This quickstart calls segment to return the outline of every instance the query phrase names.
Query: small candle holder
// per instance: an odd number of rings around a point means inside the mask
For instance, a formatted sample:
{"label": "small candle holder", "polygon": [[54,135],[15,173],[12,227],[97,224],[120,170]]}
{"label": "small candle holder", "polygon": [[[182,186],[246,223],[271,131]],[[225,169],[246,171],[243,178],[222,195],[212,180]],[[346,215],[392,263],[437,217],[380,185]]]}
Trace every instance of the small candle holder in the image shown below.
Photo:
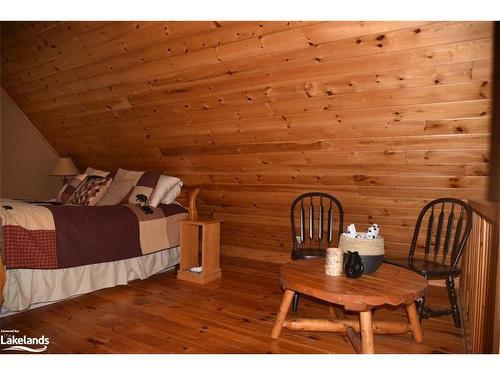
{"label": "small candle holder", "polygon": [[342,249],[336,248],[328,248],[326,251],[325,273],[330,276],[341,276],[343,272],[343,261],[344,253]]}

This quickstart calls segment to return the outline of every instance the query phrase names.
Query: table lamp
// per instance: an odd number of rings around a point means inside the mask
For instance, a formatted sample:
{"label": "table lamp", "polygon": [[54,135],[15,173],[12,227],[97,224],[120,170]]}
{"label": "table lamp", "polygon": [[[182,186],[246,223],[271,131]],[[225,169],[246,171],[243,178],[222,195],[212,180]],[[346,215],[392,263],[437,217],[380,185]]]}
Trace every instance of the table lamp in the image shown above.
{"label": "table lamp", "polygon": [[74,164],[71,158],[67,157],[59,157],[56,161],[50,175],[53,176],[60,176],[63,180],[63,184],[66,184],[68,177],[74,176],[79,174],[78,170]]}

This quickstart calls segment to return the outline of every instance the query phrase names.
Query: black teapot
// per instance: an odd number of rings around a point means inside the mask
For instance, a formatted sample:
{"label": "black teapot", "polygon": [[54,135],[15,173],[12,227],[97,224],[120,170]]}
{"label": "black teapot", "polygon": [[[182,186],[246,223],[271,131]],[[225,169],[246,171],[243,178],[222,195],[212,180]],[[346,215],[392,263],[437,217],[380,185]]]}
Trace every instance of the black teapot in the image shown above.
{"label": "black teapot", "polygon": [[364,269],[359,253],[357,251],[355,252],[348,251],[345,255],[344,270],[346,277],[351,278],[356,278],[360,277],[363,273]]}

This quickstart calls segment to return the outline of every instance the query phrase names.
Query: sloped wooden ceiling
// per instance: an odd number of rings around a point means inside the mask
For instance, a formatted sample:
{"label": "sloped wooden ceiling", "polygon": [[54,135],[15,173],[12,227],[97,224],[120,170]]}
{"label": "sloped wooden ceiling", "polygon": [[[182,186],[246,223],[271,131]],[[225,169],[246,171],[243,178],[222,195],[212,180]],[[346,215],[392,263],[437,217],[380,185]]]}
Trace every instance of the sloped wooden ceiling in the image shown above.
{"label": "sloped wooden ceiling", "polygon": [[89,165],[99,168],[159,169],[183,179],[189,185],[202,186],[202,210],[224,218],[222,237],[224,253],[260,259],[288,260],[290,248],[289,207],[293,198],[304,191],[317,190],[334,193],[345,207],[347,223],[364,224],[378,222],[382,227],[388,253],[405,256],[419,209],[433,197],[481,198],[485,196],[488,168],[492,23],[476,22],[213,22],[28,22],[2,23],[2,85],[60,154],[71,154],[82,169]]}

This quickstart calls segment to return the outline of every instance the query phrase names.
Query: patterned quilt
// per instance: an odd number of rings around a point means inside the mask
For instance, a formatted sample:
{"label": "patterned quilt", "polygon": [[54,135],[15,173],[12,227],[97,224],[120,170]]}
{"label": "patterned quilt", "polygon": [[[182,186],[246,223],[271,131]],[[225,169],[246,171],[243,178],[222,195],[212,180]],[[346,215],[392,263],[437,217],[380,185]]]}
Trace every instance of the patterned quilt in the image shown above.
{"label": "patterned quilt", "polygon": [[136,257],[177,246],[180,242],[180,221],[187,217],[187,210],[178,204],[160,205],[156,208],[145,209],[135,205],[127,204],[108,206],[39,205],[10,200],[0,200],[0,219],[2,227],[2,240],[0,251],[7,269],[25,268],[36,269],[58,269],[121,260]]}

